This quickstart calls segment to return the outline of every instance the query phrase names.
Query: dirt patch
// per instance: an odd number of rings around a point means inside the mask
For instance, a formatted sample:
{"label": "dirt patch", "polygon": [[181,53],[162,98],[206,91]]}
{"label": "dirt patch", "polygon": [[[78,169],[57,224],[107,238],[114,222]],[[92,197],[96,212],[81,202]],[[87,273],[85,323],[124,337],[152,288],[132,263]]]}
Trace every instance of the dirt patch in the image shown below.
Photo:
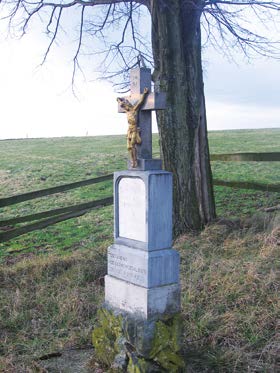
{"label": "dirt patch", "polygon": [[43,371],[51,373],[87,373],[96,371],[91,367],[89,367],[89,363],[93,356],[93,351],[92,347],[87,349],[79,350],[69,350],[61,352],[61,356],[56,356],[37,361],[38,366],[43,367]]}

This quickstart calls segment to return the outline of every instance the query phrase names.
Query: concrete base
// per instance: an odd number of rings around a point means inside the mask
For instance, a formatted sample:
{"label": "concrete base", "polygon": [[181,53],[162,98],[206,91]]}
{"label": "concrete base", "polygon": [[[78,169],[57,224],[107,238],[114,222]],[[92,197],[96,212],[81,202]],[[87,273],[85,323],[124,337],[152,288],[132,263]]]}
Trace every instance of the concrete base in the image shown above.
{"label": "concrete base", "polygon": [[180,285],[177,283],[148,289],[107,275],[105,278],[105,304],[115,309],[123,310],[129,313],[136,315],[145,319],[148,319],[157,315],[171,315],[180,312]]}

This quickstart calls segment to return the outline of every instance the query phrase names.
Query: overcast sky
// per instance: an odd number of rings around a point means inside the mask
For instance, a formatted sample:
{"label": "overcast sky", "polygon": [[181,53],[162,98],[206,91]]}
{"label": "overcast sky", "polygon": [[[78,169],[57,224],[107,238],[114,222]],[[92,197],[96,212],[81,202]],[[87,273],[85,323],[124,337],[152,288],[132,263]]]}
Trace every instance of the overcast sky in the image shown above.
{"label": "overcast sky", "polygon": [[[72,71],[71,57],[67,48],[62,47],[54,53],[50,57],[43,67],[39,66],[47,44],[44,36],[32,31],[22,39],[15,40],[0,38],[0,92],[1,108],[0,113],[1,127],[0,138],[50,137],[57,136],[75,136],[120,134],[126,132],[126,121],[124,116],[117,113],[116,96],[113,87],[106,83],[92,80],[95,75],[91,74],[87,82],[78,77],[76,91],[78,99],[73,96],[70,83]],[[208,120],[208,130],[214,130],[248,128],[280,127],[280,108],[278,103],[280,96],[280,86],[279,61],[264,59],[252,60],[249,65],[241,56],[236,56],[237,63],[232,63],[209,48],[204,55],[205,84]]]}

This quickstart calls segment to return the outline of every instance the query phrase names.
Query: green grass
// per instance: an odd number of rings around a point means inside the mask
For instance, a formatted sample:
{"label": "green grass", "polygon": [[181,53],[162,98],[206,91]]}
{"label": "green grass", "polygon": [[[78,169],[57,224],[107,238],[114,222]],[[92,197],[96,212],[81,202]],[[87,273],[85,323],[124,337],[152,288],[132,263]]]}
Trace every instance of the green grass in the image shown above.
{"label": "green grass", "polygon": [[253,129],[251,130],[239,130],[217,131],[210,131],[208,136],[210,145],[210,149],[211,153],[215,154],[245,152],[279,152],[280,145],[280,129],[259,129],[257,130]]}
{"label": "green grass", "polygon": [[[259,208],[280,204],[280,194],[215,187],[215,196],[218,215],[223,218],[219,224],[210,225],[200,234],[190,234],[179,238],[175,245],[181,254],[182,308],[184,323],[183,350],[189,372],[280,372],[279,359],[279,311],[280,219],[277,215],[262,213],[252,216]],[[103,301],[103,277],[106,271],[106,248],[113,242],[113,208],[109,206],[89,213],[83,216],[20,237],[0,245],[0,372],[35,372],[37,368],[34,361],[37,357],[63,349],[84,347],[90,343],[90,334],[95,322],[96,311]],[[126,142],[124,136],[90,138],[36,139],[0,141],[0,198],[35,190],[103,175],[126,168]],[[280,151],[280,129],[267,130],[256,130],[209,132],[210,153],[255,152]],[[111,181],[78,189],[0,209],[1,219],[24,215],[110,196],[112,192]],[[212,162],[214,179],[253,181],[261,183],[280,183],[280,162],[264,163]],[[154,135],[154,152],[158,154],[158,137]],[[232,217],[243,219],[232,221]]]}
{"label": "green grass", "polygon": [[[26,192],[95,177],[113,172],[113,170],[124,168],[126,162],[125,139],[122,135],[112,137],[84,138],[45,139],[2,141],[0,145],[0,170],[1,176],[0,193],[2,197]],[[8,243],[0,244],[0,256],[11,250],[22,250],[26,252],[35,251],[39,253],[52,252],[64,253],[70,250],[82,249],[91,247],[92,243],[96,245],[103,243],[104,239],[111,241],[113,224],[112,219],[113,213],[112,207],[107,207],[90,213],[83,217],[67,221],[40,231],[23,236]],[[1,219],[7,219],[11,217],[31,214],[37,212],[98,199],[112,195],[112,182],[105,182],[101,184],[86,187],[42,198],[24,202],[1,210]]]}
{"label": "green grass", "polygon": [[[127,157],[125,136],[103,136],[98,137],[42,139],[7,140],[0,142],[0,198],[40,189],[104,175],[114,171],[126,168]],[[93,241],[97,246],[105,240],[109,243],[112,239],[112,228],[113,210],[111,206],[103,209],[93,211],[83,217],[67,221],[40,231],[25,235],[6,243],[0,244],[0,258],[7,255],[12,251],[46,253],[61,253],[90,248]],[[280,151],[280,130],[276,129],[264,130],[215,131],[209,133],[210,153],[225,153],[249,151],[253,152]],[[76,189],[71,191],[24,202],[10,207],[0,209],[1,219],[8,219],[15,216],[20,216],[55,208],[81,203],[106,197],[112,195],[112,182],[104,183]],[[218,215],[226,217],[239,216],[250,214],[262,207],[274,205],[280,202],[280,193],[269,193],[220,187],[215,187],[215,196]],[[279,162],[217,162],[212,162],[213,178],[234,181],[253,181],[261,183],[277,183],[280,179],[280,171]],[[154,134],[153,143],[154,154],[159,155],[158,136]]]}
{"label": "green grass", "polygon": [[[215,154],[247,152],[280,152],[280,129],[261,129],[259,130],[243,130],[221,131],[211,131],[209,135],[210,153]],[[221,187],[215,187],[215,194],[216,206],[218,215],[227,217],[240,216],[253,213],[260,208],[279,204],[280,198],[280,193],[274,193],[260,192],[249,190],[243,190]],[[216,161],[211,164],[214,179],[233,181],[246,181],[267,184],[280,183],[280,162],[224,162]]]}

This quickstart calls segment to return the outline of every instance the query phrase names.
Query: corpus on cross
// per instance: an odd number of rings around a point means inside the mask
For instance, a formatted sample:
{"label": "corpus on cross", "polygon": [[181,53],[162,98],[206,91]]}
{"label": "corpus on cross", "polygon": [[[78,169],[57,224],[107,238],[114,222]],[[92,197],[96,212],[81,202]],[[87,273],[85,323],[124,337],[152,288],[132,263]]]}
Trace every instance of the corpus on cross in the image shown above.
{"label": "corpus on cross", "polygon": [[155,92],[151,92],[151,69],[144,67],[140,67],[130,70],[130,96],[127,97],[117,98],[120,113],[126,113],[128,122],[127,141],[127,147],[130,155],[131,161],[129,168],[136,169],[141,169],[143,162],[152,160],[152,124],[151,111],[155,110],[165,109],[165,101],[166,97],[165,93]]}
{"label": "corpus on cross", "polygon": [[127,148],[130,154],[131,158],[131,164],[132,168],[137,168],[137,155],[136,144],[141,145],[142,141],[140,133],[140,127],[138,127],[138,121],[139,111],[141,108],[149,91],[147,87],[145,87],[142,95],[138,102],[134,105],[130,103],[127,99],[123,98],[117,98],[118,103],[119,103],[121,108],[126,112],[127,116],[128,123],[127,140]]}

